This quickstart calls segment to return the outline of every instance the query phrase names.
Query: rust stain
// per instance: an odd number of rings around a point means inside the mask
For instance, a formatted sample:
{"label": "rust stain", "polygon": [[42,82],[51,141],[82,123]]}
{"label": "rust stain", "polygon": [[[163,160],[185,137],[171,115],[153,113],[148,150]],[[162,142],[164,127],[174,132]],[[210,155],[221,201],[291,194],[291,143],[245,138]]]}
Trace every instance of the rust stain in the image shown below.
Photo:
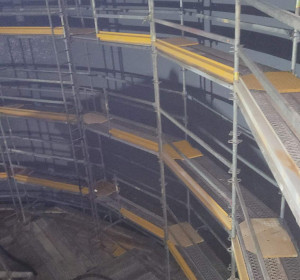
{"label": "rust stain", "polygon": [[286,155],[286,153],[280,150],[277,150],[276,153],[277,157],[280,159],[283,164],[293,172],[300,178],[300,171],[298,167],[295,163],[290,157]]}

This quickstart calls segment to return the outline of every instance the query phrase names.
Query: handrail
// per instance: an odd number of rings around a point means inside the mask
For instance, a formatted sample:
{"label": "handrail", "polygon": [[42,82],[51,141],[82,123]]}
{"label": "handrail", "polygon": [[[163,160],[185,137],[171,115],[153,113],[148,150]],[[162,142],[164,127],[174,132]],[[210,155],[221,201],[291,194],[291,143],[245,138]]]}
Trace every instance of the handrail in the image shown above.
{"label": "handrail", "polygon": [[300,30],[300,17],[288,11],[286,11],[264,1],[260,0],[243,0],[243,1],[268,15],[273,18],[297,30]]}
{"label": "handrail", "polygon": [[176,29],[186,32],[190,33],[210,39],[218,41],[232,45],[234,45],[234,40],[228,37],[223,36],[216,34],[208,32],[198,29],[191,27],[186,26],[170,22],[165,20],[155,19],[154,20],[155,23],[170,27]]}

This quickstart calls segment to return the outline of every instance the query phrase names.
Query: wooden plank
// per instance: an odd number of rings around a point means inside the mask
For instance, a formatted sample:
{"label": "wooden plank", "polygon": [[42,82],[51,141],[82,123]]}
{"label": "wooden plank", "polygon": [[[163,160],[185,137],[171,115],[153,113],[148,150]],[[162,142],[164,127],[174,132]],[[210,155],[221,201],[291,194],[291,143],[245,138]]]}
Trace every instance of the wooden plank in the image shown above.
{"label": "wooden plank", "polygon": [[237,237],[235,237],[232,242],[234,254],[236,262],[240,280],[249,280],[249,278],[246,265],[245,262],[240,245],[239,241]]}
{"label": "wooden plank", "polygon": [[187,222],[182,222],[184,223],[176,224],[169,226],[169,240],[175,244],[175,245],[179,245],[183,247],[188,247],[193,245],[198,244],[204,241],[203,239],[192,226],[192,225]]}
{"label": "wooden plank", "polygon": [[173,244],[170,240],[167,242],[168,246],[168,247],[171,253],[183,271],[186,276],[189,280],[197,280],[196,276],[194,274],[191,269],[186,262],[176,247],[174,243]]}
{"label": "wooden plank", "polygon": [[198,45],[198,42],[185,37],[172,37],[168,38],[165,38],[161,40],[163,41],[173,45],[182,47],[194,45]]}
{"label": "wooden plank", "polygon": [[[255,219],[251,219],[254,229],[257,238],[264,258],[273,258],[294,257],[298,256],[297,252],[287,231],[283,228],[277,218],[259,218]],[[250,236],[250,233],[248,228],[246,222],[241,222],[240,227],[245,245],[247,250],[253,253],[256,253],[255,247]]]}
{"label": "wooden plank", "polygon": [[205,191],[187,172],[174,160],[167,154],[163,152],[163,159],[166,164],[174,173],[192,192],[202,203],[210,212],[227,230],[231,230],[231,219],[224,209]]}
{"label": "wooden plank", "polygon": [[[279,72],[266,72],[264,73],[273,85],[278,91],[280,93],[299,93],[300,91],[300,79],[294,75],[290,72],[283,72],[277,71]],[[261,84],[259,82],[253,74],[248,74],[250,75],[246,75],[242,76],[243,80],[248,88],[251,90],[265,91]]]}
{"label": "wooden plank", "polygon": [[152,233],[158,237],[162,239],[164,238],[164,230],[161,228],[148,221],[143,218],[140,217],[134,213],[124,208],[121,208],[120,211],[121,214],[126,218],[130,220],[136,224],[147,230]]}
{"label": "wooden plank", "polygon": [[89,125],[90,124],[94,124],[98,123],[101,124],[107,121],[107,120],[106,116],[100,113],[96,112],[90,112],[83,115],[83,119],[84,123]]}

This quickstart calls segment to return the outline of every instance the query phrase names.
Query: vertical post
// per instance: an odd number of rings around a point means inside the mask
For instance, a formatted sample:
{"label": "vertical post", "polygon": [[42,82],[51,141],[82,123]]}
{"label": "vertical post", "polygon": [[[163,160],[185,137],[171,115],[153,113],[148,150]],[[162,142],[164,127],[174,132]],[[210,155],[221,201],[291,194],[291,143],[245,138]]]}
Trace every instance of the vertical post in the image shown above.
{"label": "vertical post", "polygon": [[96,5],[95,0],[91,0],[91,4],[93,12],[94,22],[96,35],[97,35],[99,31],[98,26],[98,21],[96,9]]}
{"label": "vertical post", "polygon": [[5,152],[7,154],[8,164],[8,168],[5,168],[7,173],[7,178],[9,186],[11,186],[9,180],[12,179],[13,184],[17,194],[17,198],[20,208],[22,219],[25,224],[26,220],[25,213],[24,211],[23,204],[18,186],[16,181],[15,178],[14,165],[13,167],[12,161],[10,155],[9,147],[5,136],[4,130],[1,119],[1,115],[0,118],[0,134],[1,134],[3,138],[4,152],[1,146],[1,150],[3,153],[3,163],[5,167],[5,158],[4,156]]}
{"label": "vertical post", "polygon": [[[237,186],[236,185],[238,180],[237,177],[238,172],[237,169],[237,163],[238,135],[238,111],[237,96],[235,86],[239,79],[239,57],[240,35],[240,19],[241,7],[240,0],[235,0],[235,33],[234,56],[234,81],[233,104],[233,119],[232,140],[230,141],[232,144],[232,165],[231,169],[232,197],[232,211],[231,215],[232,217],[232,221],[231,242],[236,236],[236,197],[237,195],[236,190]],[[234,253],[232,245],[231,248],[231,279],[235,279],[236,273],[236,265]]]}
{"label": "vertical post", "polygon": [[[291,70],[293,74],[296,74],[296,69],[297,57],[298,47],[299,31],[295,29],[294,31],[293,38],[293,44],[292,55],[291,66]],[[300,12],[300,0],[296,0],[296,3],[295,14],[299,16]]]}
{"label": "vertical post", "polygon": [[284,195],[281,193],[281,200],[280,215],[280,219],[283,220],[285,215],[285,203],[286,203]]}
{"label": "vertical post", "polygon": [[190,192],[188,188],[187,189],[187,206],[186,204],[187,208],[187,219],[189,224],[191,224],[191,214],[190,199]]}
{"label": "vertical post", "polygon": [[160,169],[161,198],[161,202],[162,206],[164,222],[164,244],[166,252],[166,279],[170,280],[169,253],[167,242],[168,240],[168,230],[167,211],[166,188],[165,175],[164,164],[162,158],[163,149],[162,132],[162,127],[160,105],[160,100],[159,83],[158,74],[157,55],[157,51],[155,45],[156,38],[156,34],[154,18],[154,0],[148,0],[149,10],[150,27],[151,43],[152,62],[153,72],[153,80],[155,100],[155,106],[157,122],[157,129],[158,143],[159,149],[158,158]]}
{"label": "vertical post", "polygon": [[[184,116],[184,126],[187,131],[188,122],[187,105],[187,99],[186,80],[186,69],[183,67],[181,67],[182,75],[182,92],[183,96]],[[183,0],[180,0],[180,24],[183,25],[184,25],[184,21],[183,4]],[[185,140],[187,140],[187,135],[185,131]],[[181,35],[184,36],[184,31],[181,31]]]}

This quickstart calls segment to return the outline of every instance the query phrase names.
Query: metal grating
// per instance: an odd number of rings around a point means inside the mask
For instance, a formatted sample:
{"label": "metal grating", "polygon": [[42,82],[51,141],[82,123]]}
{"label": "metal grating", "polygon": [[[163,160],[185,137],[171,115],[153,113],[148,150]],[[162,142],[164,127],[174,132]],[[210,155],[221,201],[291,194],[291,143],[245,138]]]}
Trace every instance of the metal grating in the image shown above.
{"label": "metal grating", "polygon": [[297,258],[284,258],[280,259],[282,266],[283,266],[286,273],[288,279],[291,280],[299,280],[300,278],[300,262],[299,257]]}
{"label": "metal grating", "polygon": [[210,280],[221,280],[223,279],[218,272],[213,266],[210,262],[206,256],[202,251],[198,245],[194,245],[186,248],[180,248],[179,250],[185,252],[181,255],[186,256],[187,254],[189,258],[185,257],[186,261],[188,258],[192,264],[193,263],[197,270],[201,276],[200,280],[201,279]]}
{"label": "metal grating", "polygon": [[265,259],[265,263],[270,279],[271,280],[284,280],[288,279],[283,267],[281,264],[279,259],[275,258],[267,258],[269,259]]}
{"label": "metal grating", "polygon": [[260,92],[252,91],[253,96],[263,112],[266,117],[272,126],[274,130],[286,148],[288,152],[296,163],[299,168],[300,166],[300,156],[299,152],[300,148],[300,142],[297,138],[292,132],[289,128],[284,121],[276,111],[270,104],[270,101],[266,93]]}
{"label": "metal grating", "polygon": [[256,255],[248,251],[247,250],[249,262],[252,269],[254,279],[257,280],[264,280],[260,270],[259,267],[259,263],[257,258]]}

